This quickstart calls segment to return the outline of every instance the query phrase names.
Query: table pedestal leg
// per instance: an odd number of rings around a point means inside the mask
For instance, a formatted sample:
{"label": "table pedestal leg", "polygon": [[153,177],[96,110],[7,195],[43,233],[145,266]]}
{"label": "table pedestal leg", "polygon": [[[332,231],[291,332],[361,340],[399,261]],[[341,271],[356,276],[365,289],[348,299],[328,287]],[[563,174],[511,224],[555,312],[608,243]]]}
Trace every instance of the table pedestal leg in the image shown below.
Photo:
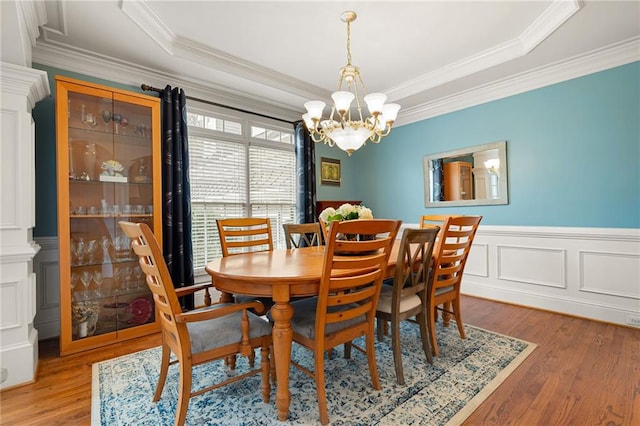
{"label": "table pedestal leg", "polygon": [[221,292],[219,300],[220,303],[234,303],[234,299],[233,294],[225,292]]}
{"label": "table pedestal leg", "polygon": [[293,315],[293,309],[288,301],[282,301],[274,300],[275,304],[271,309],[271,313],[275,323],[272,331],[274,355],[275,361],[277,382],[276,401],[278,420],[283,421],[287,420],[289,413],[290,398],[289,383],[289,373],[291,356],[292,338],[292,330],[290,322]]}

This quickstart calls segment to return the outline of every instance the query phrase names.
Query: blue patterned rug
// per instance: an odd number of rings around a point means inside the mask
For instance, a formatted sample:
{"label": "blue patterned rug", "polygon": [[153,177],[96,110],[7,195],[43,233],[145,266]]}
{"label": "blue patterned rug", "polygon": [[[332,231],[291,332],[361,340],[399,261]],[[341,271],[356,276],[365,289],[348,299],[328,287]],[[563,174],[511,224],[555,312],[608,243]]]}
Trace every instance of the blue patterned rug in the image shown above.
{"label": "blue patterned rug", "polygon": [[[330,423],[334,425],[458,425],[536,348],[534,344],[466,325],[467,340],[460,339],[454,320],[449,327],[444,329],[439,322],[437,331],[440,353],[432,365],[427,363],[421,346],[418,325],[404,322],[401,328],[405,387],[396,384],[393,358],[389,336],[375,345],[382,391],[372,390],[365,354],[353,350],[351,360],[344,360],[341,346],[331,360],[326,360],[325,367]],[[151,401],[157,381],[160,362],[160,347],[93,364],[92,425],[116,426],[133,425],[173,425],[177,395],[178,372],[175,366],[170,367],[169,374],[161,400],[157,404]],[[315,386],[312,379],[292,367],[290,374],[291,401],[289,422],[277,422],[274,385],[270,404],[262,403],[259,374],[191,399],[186,425],[314,425],[319,423]],[[203,387],[230,373],[221,361],[197,367],[194,374],[194,389]],[[313,356],[308,350],[294,344],[292,358],[309,368],[313,368]],[[245,371],[248,366],[244,358],[238,357],[237,372]]]}

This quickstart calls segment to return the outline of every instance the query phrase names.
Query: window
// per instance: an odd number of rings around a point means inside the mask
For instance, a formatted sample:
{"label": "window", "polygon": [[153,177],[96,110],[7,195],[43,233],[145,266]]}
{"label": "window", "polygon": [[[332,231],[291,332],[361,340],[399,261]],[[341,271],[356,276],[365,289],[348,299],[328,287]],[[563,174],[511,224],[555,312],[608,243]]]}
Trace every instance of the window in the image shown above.
{"label": "window", "polygon": [[189,130],[190,177],[192,205],[192,233],[195,275],[197,281],[199,275],[208,277],[204,270],[207,261],[222,256],[216,222],[216,218],[239,217],[270,217],[275,247],[284,248],[285,244],[282,224],[295,222],[295,157],[293,139],[293,129],[279,122],[256,118],[247,114],[222,112],[215,109],[190,107],[187,116]]}

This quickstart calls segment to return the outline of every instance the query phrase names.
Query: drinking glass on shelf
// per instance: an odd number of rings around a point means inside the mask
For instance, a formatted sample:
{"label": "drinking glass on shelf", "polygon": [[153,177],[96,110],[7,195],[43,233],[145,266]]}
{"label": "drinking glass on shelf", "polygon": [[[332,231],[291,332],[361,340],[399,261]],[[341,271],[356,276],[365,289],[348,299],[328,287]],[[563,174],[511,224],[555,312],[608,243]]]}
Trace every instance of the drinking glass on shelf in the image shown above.
{"label": "drinking glass on shelf", "polygon": [[77,251],[76,244],[75,240],[70,240],[70,262],[71,266],[75,266],[78,262],[78,260],[76,256]]}
{"label": "drinking glass on shelf", "polygon": [[85,264],[85,260],[87,253],[87,246],[83,238],[82,237],[76,242],[75,247],[75,256],[77,260],[77,265],[81,265]]}
{"label": "drinking glass on shelf", "polygon": [[121,283],[122,277],[121,270],[119,267],[115,267],[113,271],[113,285],[112,292],[115,293],[119,293],[121,290]]}
{"label": "drinking glass on shelf", "polygon": [[85,300],[89,300],[89,287],[91,283],[92,279],[91,273],[90,272],[85,270],[80,275],[80,280],[84,288],[84,298]]}
{"label": "drinking glass on shelf", "polygon": [[101,246],[103,254],[103,263],[108,263],[109,259],[113,257],[112,251],[113,247],[113,245],[111,241],[107,236],[103,236],[101,239]]}
{"label": "drinking glass on shelf", "polygon": [[114,239],[114,245],[116,252],[116,258],[120,260],[125,260],[130,259],[130,241],[128,237],[124,236],[119,236]]}
{"label": "drinking glass on shelf", "polygon": [[102,286],[104,279],[103,274],[99,271],[98,271],[93,274],[93,280],[96,284],[96,296],[99,297],[103,297]]}
{"label": "drinking glass on shelf", "polygon": [[97,124],[97,120],[93,113],[86,113],[86,107],[83,103],[81,106],[81,120],[83,123],[91,128],[95,127]]}
{"label": "drinking glass on shelf", "polygon": [[73,272],[71,275],[71,290],[74,291],[76,286],[77,286],[80,281],[80,278],[78,273],[77,272]]}
{"label": "drinking glass on shelf", "polygon": [[89,240],[87,244],[87,254],[89,263],[92,264],[96,262],[97,261],[98,247],[98,242],[95,240]]}
{"label": "drinking glass on shelf", "polygon": [[140,266],[137,266],[134,270],[134,275],[136,279],[136,289],[139,289],[144,288],[145,284],[146,284],[143,278],[144,274]]}
{"label": "drinking glass on shelf", "polygon": [[123,275],[125,287],[128,290],[133,288],[132,285],[132,281],[133,271],[131,267],[127,266],[128,267],[125,267],[123,271]]}

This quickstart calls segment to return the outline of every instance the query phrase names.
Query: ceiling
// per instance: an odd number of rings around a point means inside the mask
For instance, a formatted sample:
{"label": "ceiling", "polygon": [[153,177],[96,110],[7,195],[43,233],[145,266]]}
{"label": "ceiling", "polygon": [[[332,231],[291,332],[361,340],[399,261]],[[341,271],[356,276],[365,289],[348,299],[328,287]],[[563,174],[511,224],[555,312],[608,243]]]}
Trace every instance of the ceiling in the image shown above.
{"label": "ceiling", "polygon": [[634,1],[421,1],[295,1],[191,1],[149,0],[71,1],[45,1],[46,20],[33,51],[34,62],[122,82],[181,85],[190,93],[211,91],[219,99],[244,99],[244,105],[273,105],[290,118],[304,111],[303,103],[311,99],[329,101],[331,92],[337,89],[339,68],[346,64],[346,25],[339,19],[343,10],[355,10],[359,17],[351,26],[352,63],[359,67],[369,92],[383,92],[402,106],[397,124],[402,124],[481,102],[640,59],[640,2]]}

